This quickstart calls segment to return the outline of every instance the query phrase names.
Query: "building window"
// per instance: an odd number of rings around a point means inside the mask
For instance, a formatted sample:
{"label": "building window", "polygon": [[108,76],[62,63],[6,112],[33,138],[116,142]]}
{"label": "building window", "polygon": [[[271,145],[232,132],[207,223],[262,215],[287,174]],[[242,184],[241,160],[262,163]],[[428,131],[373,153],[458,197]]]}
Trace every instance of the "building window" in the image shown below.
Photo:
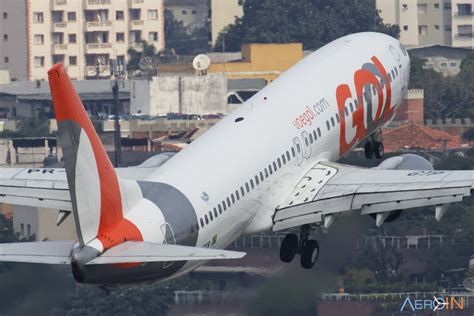
{"label": "building window", "polygon": [[451,3],[449,2],[445,3],[443,5],[444,10],[451,10]]}
{"label": "building window", "polygon": [[56,32],[52,33],[52,40],[53,44],[63,44],[64,42],[64,34],[60,32]]}
{"label": "building window", "polygon": [[418,13],[421,14],[426,14],[427,12],[428,5],[426,4],[418,4],[417,6],[418,10]]}
{"label": "building window", "polygon": [[34,37],[34,44],[36,45],[40,45],[44,44],[44,35],[40,34],[35,34]]}
{"label": "building window", "polygon": [[427,25],[419,25],[418,27],[418,31],[419,35],[427,35],[428,33],[428,29]]}
{"label": "building window", "polygon": [[52,63],[55,64],[60,63],[64,63],[64,55],[52,55]]}
{"label": "building window", "polygon": [[440,62],[440,67],[443,68],[447,68],[448,64],[446,62],[442,62],[441,64]]}
{"label": "building window", "polygon": [[116,11],[116,20],[124,20],[124,11]]}
{"label": "building window", "polygon": [[404,25],[403,28],[404,31],[408,31],[408,25]]}
{"label": "building window", "polygon": [[158,10],[148,10],[148,20],[157,20],[158,18]]}
{"label": "building window", "polygon": [[75,65],[73,66],[77,65],[77,56],[69,56],[69,65]]}
{"label": "building window", "polygon": [[27,237],[29,238],[31,235],[31,225],[29,224],[27,224]]}
{"label": "building window", "polygon": [[451,25],[445,25],[445,28],[444,28],[446,32],[451,32],[452,30],[452,29]]}
{"label": "building window", "polygon": [[52,22],[55,23],[62,23],[63,21],[63,13],[65,12],[61,11],[52,11]]}
{"label": "building window", "polygon": [[4,41],[8,41],[8,34],[4,34],[3,37],[3,39]]}
{"label": "building window", "polygon": [[192,14],[195,15],[197,14],[197,11],[196,10],[192,10]]}
{"label": "building window", "polygon": [[24,225],[22,222],[20,225],[20,232],[21,236],[24,236],[25,232]]}
{"label": "building window", "polygon": [[7,19],[8,17],[8,13],[7,12],[3,12],[3,19]]}
{"label": "building window", "polygon": [[459,25],[458,28],[458,36],[461,37],[471,37],[473,33],[472,30],[472,25],[468,25],[470,24],[466,25]]}
{"label": "building window", "polygon": [[182,15],[187,15],[187,10],[182,10]]}
{"label": "building window", "polygon": [[457,63],[455,62],[451,62],[450,65],[451,68],[456,68],[457,67]]}
{"label": "building window", "polygon": [[408,4],[402,4],[402,6],[403,10],[407,10],[408,8]]}
{"label": "building window", "polygon": [[68,21],[76,21],[76,12],[69,12],[67,13]]}
{"label": "building window", "polygon": [[457,4],[458,15],[461,16],[471,16],[472,14],[472,5],[467,3],[462,3],[464,4]]}
{"label": "building window", "polygon": [[149,41],[158,41],[158,32],[149,32]]}
{"label": "building window", "polygon": [[44,16],[42,12],[34,12],[33,15],[33,22],[36,23],[43,23],[44,21]]}
{"label": "building window", "polygon": [[435,30],[439,30],[440,29],[439,25],[436,25],[434,26]]}
{"label": "building window", "polygon": [[434,6],[435,9],[439,9],[440,7],[439,3],[435,3]]}
{"label": "building window", "polygon": [[139,9],[130,9],[129,12],[130,20],[140,20],[141,18],[141,10]]}
{"label": "building window", "polygon": [[68,43],[76,43],[77,41],[77,39],[76,34],[69,34],[68,37]]}
{"label": "building window", "polygon": [[119,42],[125,42],[125,33],[116,33],[116,41]]}
{"label": "building window", "polygon": [[45,58],[42,56],[37,56],[35,57],[34,58],[34,67],[44,67],[44,62]]}
{"label": "building window", "polygon": [[9,63],[9,57],[4,57],[4,63]]}

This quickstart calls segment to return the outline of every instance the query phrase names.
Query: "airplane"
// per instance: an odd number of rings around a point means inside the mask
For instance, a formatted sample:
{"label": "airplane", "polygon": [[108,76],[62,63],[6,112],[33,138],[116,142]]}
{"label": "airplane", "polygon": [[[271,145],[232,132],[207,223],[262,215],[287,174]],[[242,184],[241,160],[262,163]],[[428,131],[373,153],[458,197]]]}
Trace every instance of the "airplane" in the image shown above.
{"label": "airplane", "polygon": [[372,216],[377,226],[397,219],[404,210],[425,206],[435,206],[435,219],[440,220],[449,205],[471,195],[474,188],[474,171],[438,171],[424,158],[414,155],[402,155],[385,160],[374,168],[362,168],[334,162],[365,140],[364,150],[367,158],[383,158],[383,147],[380,132],[394,117],[408,88],[410,61],[407,51],[399,41],[384,34],[365,32],[345,36],[326,45],[303,59],[178,153],[158,155],[136,167],[114,169],[63,66],[57,63],[47,72],[65,165],[65,169],[0,169],[0,202],[59,209],[58,222],[73,213],[78,241],[47,241],[0,244],[0,261],[6,261],[70,265],[76,281],[100,286],[158,282],[183,275],[209,260],[242,258],[246,253],[223,250],[240,236],[271,231],[288,231],[281,245],[280,260],[290,263],[298,254],[302,268],[311,269],[319,257],[319,243],[310,237],[314,229],[329,229],[339,215],[352,213]]}

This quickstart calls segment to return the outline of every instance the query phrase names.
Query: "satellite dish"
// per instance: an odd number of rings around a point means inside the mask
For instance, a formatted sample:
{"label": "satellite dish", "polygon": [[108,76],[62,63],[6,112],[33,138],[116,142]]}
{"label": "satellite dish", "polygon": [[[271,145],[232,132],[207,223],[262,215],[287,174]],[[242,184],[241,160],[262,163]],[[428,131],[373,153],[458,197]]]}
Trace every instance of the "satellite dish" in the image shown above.
{"label": "satellite dish", "polygon": [[210,65],[210,59],[207,55],[203,54],[199,54],[193,59],[193,63],[192,63],[194,68],[198,74],[205,74]]}
{"label": "satellite dish", "polygon": [[474,292],[474,277],[470,277],[472,278],[468,278],[464,280],[463,285],[468,291]]}

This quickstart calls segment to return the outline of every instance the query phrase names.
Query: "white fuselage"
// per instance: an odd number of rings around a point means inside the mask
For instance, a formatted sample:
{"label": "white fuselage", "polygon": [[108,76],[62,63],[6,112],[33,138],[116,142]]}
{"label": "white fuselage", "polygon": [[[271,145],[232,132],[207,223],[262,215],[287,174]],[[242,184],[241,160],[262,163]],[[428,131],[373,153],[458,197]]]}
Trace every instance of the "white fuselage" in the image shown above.
{"label": "white fuselage", "polygon": [[[250,99],[191,144],[172,158],[148,177],[147,181],[167,183],[181,191],[191,202],[196,211],[200,227],[197,247],[224,248],[243,234],[267,231],[273,227],[272,216],[279,203],[283,201],[305,172],[317,162],[323,160],[334,161],[392,119],[407,90],[410,64],[408,54],[397,40],[385,35],[376,33],[358,33],[341,38],[323,47],[302,60]],[[390,76],[386,77],[387,83],[381,85],[383,104],[386,108],[387,116],[377,115],[378,95],[373,84],[369,90],[376,92],[367,97],[373,99],[371,117],[376,120],[372,125],[367,114],[367,98],[362,102],[363,106],[356,108],[352,102],[357,96],[357,71],[362,68],[370,70],[375,68],[371,59],[375,56]],[[337,97],[341,85],[347,85],[352,97],[344,101]],[[355,115],[357,110],[365,114],[358,120],[366,127],[358,130]],[[348,110],[343,119],[340,115],[341,101]],[[341,135],[341,122],[345,121],[345,135]],[[184,268],[189,268],[197,263],[189,263]],[[362,87],[367,87],[367,82],[362,82]]]}

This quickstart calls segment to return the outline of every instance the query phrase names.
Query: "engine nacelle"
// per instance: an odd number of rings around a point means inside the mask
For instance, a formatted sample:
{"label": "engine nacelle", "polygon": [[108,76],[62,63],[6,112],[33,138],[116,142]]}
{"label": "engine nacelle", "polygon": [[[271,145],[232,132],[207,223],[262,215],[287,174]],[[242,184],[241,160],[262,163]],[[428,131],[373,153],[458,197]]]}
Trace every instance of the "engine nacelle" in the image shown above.
{"label": "engine nacelle", "polygon": [[376,167],[373,169],[396,170],[434,170],[433,165],[427,160],[423,157],[413,154],[406,154],[398,156],[392,157],[387,159],[382,162]]}
{"label": "engine nacelle", "polygon": [[[429,161],[422,157],[418,155],[412,154],[406,154],[398,156],[392,157],[385,160],[373,169],[394,170],[434,170],[433,165]],[[390,212],[383,222],[383,223],[387,223],[392,222],[398,219],[402,215],[402,210],[397,210]],[[370,214],[370,216],[376,220],[378,214]]]}

